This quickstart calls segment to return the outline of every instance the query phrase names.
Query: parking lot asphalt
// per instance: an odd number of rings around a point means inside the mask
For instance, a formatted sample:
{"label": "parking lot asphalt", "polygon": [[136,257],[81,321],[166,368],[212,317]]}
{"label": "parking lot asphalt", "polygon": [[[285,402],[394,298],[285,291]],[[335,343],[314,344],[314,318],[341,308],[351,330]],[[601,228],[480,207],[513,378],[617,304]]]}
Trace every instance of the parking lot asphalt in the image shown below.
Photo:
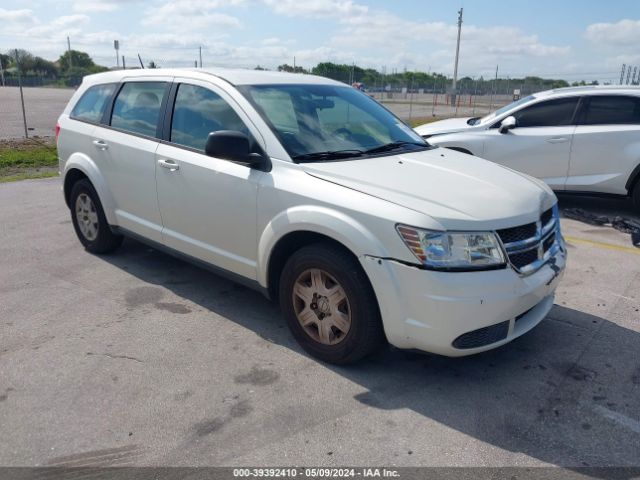
{"label": "parking lot asphalt", "polygon": [[[500,349],[467,358],[453,359],[387,348],[355,366],[338,367],[322,364],[303,353],[290,335],[277,307],[257,293],[128,239],[116,254],[98,257],[85,252],[76,238],[62,197],[59,178],[0,184],[0,466],[152,465],[191,466],[345,465],[432,466],[640,466],[640,250],[632,245],[628,234],[571,220],[562,220],[571,256],[551,314],[534,330]],[[622,202],[560,198],[562,205],[633,215],[628,204]]]}

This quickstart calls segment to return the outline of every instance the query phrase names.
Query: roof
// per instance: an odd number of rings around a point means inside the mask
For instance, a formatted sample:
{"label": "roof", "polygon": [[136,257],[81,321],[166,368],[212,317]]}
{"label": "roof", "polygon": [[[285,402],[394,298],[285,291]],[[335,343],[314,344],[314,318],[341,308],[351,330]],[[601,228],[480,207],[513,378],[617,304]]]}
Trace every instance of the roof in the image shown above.
{"label": "roof", "polygon": [[259,70],[218,68],[207,68],[203,69],[191,68],[164,68],[162,69],[144,69],[116,70],[87,76],[84,81],[88,83],[99,83],[116,82],[126,78],[162,76],[167,77],[187,76],[196,79],[202,79],[206,80],[208,76],[215,76],[235,85],[282,84],[316,84],[339,85],[344,86],[345,84],[323,77],[312,75]]}
{"label": "roof", "polygon": [[550,90],[539,92],[533,94],[536,98],[551,96],[570,95],[574,94],[587,95],[599,95],[611,93],[616,94],[623,94],[640,95],[640,86],[618,85],[591,85],[587,86],[583,86],[567,87]]}

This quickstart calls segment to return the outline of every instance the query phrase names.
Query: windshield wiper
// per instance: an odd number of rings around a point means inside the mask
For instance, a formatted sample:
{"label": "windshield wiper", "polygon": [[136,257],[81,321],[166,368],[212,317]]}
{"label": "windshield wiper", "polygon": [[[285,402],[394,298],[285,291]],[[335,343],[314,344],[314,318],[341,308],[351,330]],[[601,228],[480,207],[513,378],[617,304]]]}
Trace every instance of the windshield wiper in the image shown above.
{"label": "windshield wiper", "polygon": [[370,154],[371,153],[376,153],[389,151],[397,149],[407,145],[412,145],[422,147],[426,147],[430,146],[426,143],[422,143],[405,141],[395,141],[383,145],[366,150],[364,153]]}
{"label": "windshield wiper", "polygon": [[355,149],[344,149],[346,150],[325,151],[302,154],[292,156],[292,159],[296,161],[317,161],[338,159],[356,157],[362,156],[365,152],[361,150]]}

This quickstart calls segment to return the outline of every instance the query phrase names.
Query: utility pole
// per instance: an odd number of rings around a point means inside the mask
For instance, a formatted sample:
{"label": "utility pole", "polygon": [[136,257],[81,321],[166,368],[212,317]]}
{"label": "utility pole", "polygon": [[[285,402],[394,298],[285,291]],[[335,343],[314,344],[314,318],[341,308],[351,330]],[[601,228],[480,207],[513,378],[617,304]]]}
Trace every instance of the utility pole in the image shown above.
{"label": "utility pole", "polygon": [[68,35],[67,38],[68,47],[69,63],[69,70],[71,70],[73,66],[72,61],[72,56],[71,52],[70,39]]}
{"label": "utility pole", "polygon": [[202,48],[200,45],[199,50],[199,56],[200,64],[200,68],[202,68]]}
{"label": "utility pole", "polygon": [[122,69],[125,70],[126,70],[125,57],[126,56],[122,55]]}
{"label": "utility pole", "polygon": [[5,86],[4,69],[2,63],[2,59],[0,55],[0,77],[2,84],[3,88]]}
{"label": "utility pole", "polygon": [[120,66],[119,61],[119,40],[114,40],[114,48],[116,52],[116,60],[117,68],[121,67]]}
{"label": "utility pole", "polygon": [[619,84],[622,85],[623,83],[624,76],[626,67],[626,64],[623,63],[621,73],[620,80]]}
{"label": "utility pole", "polygon": [[293,60],[293,73],[297,72],[296,71],[296,58],[294,55]]}
{"label": "utility pole", "polygon": [[458,70],[459,52],[460,46],[461,32],[463,13],[463,8],[461,7],[458,13],[458,27],[457,40],[455,60],[454,67],[454,72],[452,90],[451,99],[452,105],[456,105],[456,100],[457,78]]}
{"label": "utility pole", "polygon": [[490,102],[489,112],[491,112],[493,108],[493,104],[494,92],[496,87],[498,75],[498,66],[497,64],[496,69],[495,77],[491,93],[491,97]]}
{"label": "utility pole", "polygon": [[19,61],[19,57],[18,50],[15,48],[16,67],[17,65],[18,81],[20,94],[22,111],[25,138],[28,138],[28,132],[25,109],[23,91],[21,77],[21,66]]}

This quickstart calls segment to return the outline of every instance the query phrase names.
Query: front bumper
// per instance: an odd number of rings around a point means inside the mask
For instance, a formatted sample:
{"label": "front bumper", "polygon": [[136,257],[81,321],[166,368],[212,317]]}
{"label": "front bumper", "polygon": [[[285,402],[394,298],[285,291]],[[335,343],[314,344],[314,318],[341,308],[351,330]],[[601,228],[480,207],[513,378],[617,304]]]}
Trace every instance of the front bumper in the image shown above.
{"label": "front bumper", "polygon": [[360,260],[370,279],[379,302],[385,333],[390,343],[398,348],[416,349],[452,357],[468,355],[488,350],[505,344],[532,329],[547,315],[553,304],[555,290],[564,273],[567,250],[563,249],[555,255],[554,268],[548,263],[532,274],[525,276],[518,274],[511,267],[499,270],[471,272],[439,272],[426,270],[392,260],[365,256]]}

